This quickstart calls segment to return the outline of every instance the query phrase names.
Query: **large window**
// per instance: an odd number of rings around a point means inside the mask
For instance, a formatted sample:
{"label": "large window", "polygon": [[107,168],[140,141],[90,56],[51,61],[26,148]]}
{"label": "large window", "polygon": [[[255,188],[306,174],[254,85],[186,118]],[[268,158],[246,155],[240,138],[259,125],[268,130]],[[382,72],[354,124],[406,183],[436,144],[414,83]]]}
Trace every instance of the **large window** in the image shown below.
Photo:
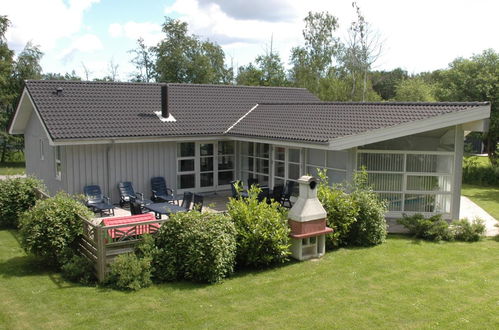
{"label": "large window", "polygon": [[329,151],[317,149],[307,149],[307,173],[318,178],[318,169],[326,169],[326,173],[330,184],[343,183],[346,179],[346,168],[348,157],[348,151]]}
{"label": "large window", "polygon": [[184,143],[179,143],[177,146],[177,185],[178,189],[188,189],[195,188],[196,184],[196,174],[195,170],[196,156],[196,142],[186,142]]}
{"label": "large window", "polygon": [[414,152],[392,151],[363,150],[358,152],[357,169],[366,168],[369,182],[378,194],[389,203],[389,211],[400,212],[439,213],[449,214],[450,210],[452,188],[453,154],[449,152]]}
{"label": "large window", "polygon": [[[295,148],[291,148],[276,146],[274,149],[274,185],[284,185],[288,181],[297,181],[301,175],[302,171],[301,160],[301,149]],[[298,185],[296,185],[296,191],[298,191]]]}
{"label": "large window", "polygon": [[216,142],[204,141],[202,142],[185,142],[177,144],[177,187],[179,190],[190,189],[195,189],[198,191],[211,191],[216,189],[221,186],[228,186],[230,181],[234,179],[234,173],[235,169],[234,164],[235,154],[233,141],[220,141]]}
{"label": "large window", "polygon": [[234,163],[235,156],[234,143],[233,141],[218,141],[218,185],[221,186],[230,184],[230,181],[234,180]]}
{"label": "large window", "polygon": [[241,168],[242,180],[246,183],[248,178],[253,178],[257,179],[260,185],[269,185],[270,145],[266,144],[249,142],[243,142],[241,145]]}

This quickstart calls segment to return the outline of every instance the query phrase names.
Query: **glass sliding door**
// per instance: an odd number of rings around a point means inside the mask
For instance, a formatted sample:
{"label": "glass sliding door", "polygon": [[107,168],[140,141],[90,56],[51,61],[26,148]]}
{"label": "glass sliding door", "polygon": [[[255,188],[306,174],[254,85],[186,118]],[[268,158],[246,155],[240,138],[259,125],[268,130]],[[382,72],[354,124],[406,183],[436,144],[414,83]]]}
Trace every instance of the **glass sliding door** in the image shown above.
{"label": "glass sliding door", "polygon": [[[287,147],[275,146],[274,149],[274,186],[279,185],[284,185],[288,181],[297,181],[303,173],[302,162],[301,149],[297,148],[291,148]],[[298,185],[295,185],[295,190],[293,194],[298,194]]]}
{"label": "glass sliding door", "polygon": [[218,164],[217,171],[218,177],[217,184],[219,188],[230,188],[230,181],[234,180],[235,162],[235,150],[233,141],[218,141],[218,150],[217,154],[218,158]]}
{"label": "glass sliding door", "polygon": [[214,155],[215,143],[202,143],[198,143],[199,157],[199,162],[200,166],[199,171],[199,182],[198,187],[206,189],[207,188],[214,188]]}
{"label": "glass sliding door", "polygon": [[184,143],[179,143],[177,146],[177,189],[181,190],[188,189],[192,189],[196,187],[196,153],[195,142],[188,142]]}
{"label": "glass sliding door", "polygon": [[195,191],[214,191],[220,189],[227,189],[230,187],[229,183],[233,180],[235,168],[234,164],[235,154],[233,141],[204,141],[202,142],[183,142],[177,144],[177,188],[179,192],[188,190]]}

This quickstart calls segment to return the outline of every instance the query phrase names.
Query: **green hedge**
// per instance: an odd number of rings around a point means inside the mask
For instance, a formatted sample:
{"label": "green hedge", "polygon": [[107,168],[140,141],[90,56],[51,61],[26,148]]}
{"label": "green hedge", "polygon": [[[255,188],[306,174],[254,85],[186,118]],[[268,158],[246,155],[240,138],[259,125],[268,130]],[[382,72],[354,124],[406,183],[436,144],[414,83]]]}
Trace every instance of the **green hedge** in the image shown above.
{"label": "green hedge", "polygon": [[111,264],[109,273],[106,278],[106,283],[114,288],[122,290],[138,290],[150,286],[152,283],[151,277],[152,275],[151,258],[147,257],[141,258],[132,253],[128,253],[116,257]]}
{"label": "green hedge", "polygon": [[154,258],[155,277],[161,281],[187,280],[212,283],[221,281],[225,277],[231,274],[234,269],[236,250],[235,229],[233,224],[226,215],[211,213],[201,213],[197,211],[192,211],[175,214],[171,216],[169,221],[163,224],[155,236],[156,249],[152,252],[150,247],[141,248],[141,253],[146,255],[152,253]]}
{"label": "green hedge", "polygon": [[488,159],[483,159],[483,157],[470,156],[463,159],[463,173],[462,177],[463,179],[463,183],[472,184],[482,185],[499,186],[499,167],[491,165]]}
{"label": "green hedge", "polygon": [[26,178],[11,178],[3,180],[0,180],[0,228],[17,228],[19,224],[19,219],[22,213],[26,211],[35,205],[36,199],[35,189],[45,190],[41,181],[33,177],[28,177]]}
{"label": "green hedge", "polygon": [[250,189],[248,198],[234,199],[232,197],[227,205],[229,215],[234,223],[237,233],[237,265],[245,267],[254,267],[258,268],[281,263],[289,260],[289,249],[290,243],[289,236],[290,230],[287,223],[287,212],[277,203],[258,202],[258,194],[262,191],[255,186]]}
{"label": "green hedge", "polygon": [[41,257],[45,258],[48,263],[59,267],[70,260],[75,253],[76,249],[76,242],[82,233],[82,222],[80,216],[89,219],[93,214],[82,204],[74,199],[66,193],[60,192],[54,197],[47,199],[38,201],[34,207],[27,211],[21,216],[20,224],[21,246],[28,252]]}
{"label": "green hedge", "polygon": [[447,221],[443,220],[440,214],[427,218],[426,218],[421,214],[416,214],[412,216],[404,216],[403,218],[398,220],[398,222],[408,229],[409,233],[415,237],[433,241],[439,241],[443,240],[450,241],[454,240],[471,242],[480,240],[484,236],[486,228],[483,221],[478,218],[471,222],[466,219],[464,219],[453,221],[450,225]]}

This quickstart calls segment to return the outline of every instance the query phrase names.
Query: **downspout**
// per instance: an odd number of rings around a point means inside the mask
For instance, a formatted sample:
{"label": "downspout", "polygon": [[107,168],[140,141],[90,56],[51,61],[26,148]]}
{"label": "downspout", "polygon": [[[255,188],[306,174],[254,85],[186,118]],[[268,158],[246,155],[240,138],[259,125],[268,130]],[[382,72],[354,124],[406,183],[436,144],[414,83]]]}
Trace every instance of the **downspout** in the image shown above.
{"label": "downspout", "polygon": [[107,183],[107,188],[106,186],[107,195],[111,198],[111,202],[113,198],[111,187],[111,179],[110,175],[111,169],[111,163],[110,159],[111,155],[110,151],[115,143],[114,139],[113,141],[112,139],[110,143],[106,145],[106,169]]}

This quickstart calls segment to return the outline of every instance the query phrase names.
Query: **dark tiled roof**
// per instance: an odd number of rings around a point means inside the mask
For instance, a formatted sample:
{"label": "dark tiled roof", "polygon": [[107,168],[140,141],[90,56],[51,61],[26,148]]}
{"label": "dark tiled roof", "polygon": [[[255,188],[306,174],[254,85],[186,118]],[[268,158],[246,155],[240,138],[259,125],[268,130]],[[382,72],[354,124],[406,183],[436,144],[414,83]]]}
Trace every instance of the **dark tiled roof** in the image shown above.
{"label": "dark tiled roof", "polygon": [[[319,100],[305,89],[288,88],[177,84],[168,84],[169,110],[177,122],[161,122],[153,112],[161,110],[161,84],[84,82],[68,81],[27,81],[26,86],[53,140],[62,139],[111,138],[120,137],[150,137],[196,135],[220,135],[257,103],[268,102],[314,102]],[[63,92],[57,95],[56,89],[61,87]]]}
{"label": "dark tiled roof", "polygon": [[360,134],[370,131],[394,126],[406,123],[440,116],[446,114],[469,110],[488,104],[487,102],[452,103],[413,103],[397,102],[363,103],[315,102],[317,103],[301,103],[261,104],[241,120],[229,131],[229,135],[285,140],[304,141],[318,143],[327,143],[330,139]]}

